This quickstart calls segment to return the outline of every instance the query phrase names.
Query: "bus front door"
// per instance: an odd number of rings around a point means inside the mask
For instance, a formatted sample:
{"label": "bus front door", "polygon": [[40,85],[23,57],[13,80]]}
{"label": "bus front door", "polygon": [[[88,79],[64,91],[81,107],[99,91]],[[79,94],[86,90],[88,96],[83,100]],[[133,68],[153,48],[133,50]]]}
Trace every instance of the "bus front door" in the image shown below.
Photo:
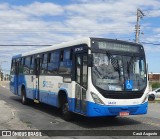
{"label": "bus front door", "polygon": [[35,77],[33,77],[33,82],[34,96],[34,102],[39,103],[39,81],[40,69],[40,65],[41,59],[40,58],[36,58],[35,61]]}
{"label": "bus front door", "polygon": [[84,54],[76,54],[75,60],[76,72],[75,71],[76,77],[75,75],[76,79],[75,94],[75,112],[78,112],[84,114],[86,113],[86,96],[87,82],[87,78],[88,80],[87,75],[87,54],[83,53]]}

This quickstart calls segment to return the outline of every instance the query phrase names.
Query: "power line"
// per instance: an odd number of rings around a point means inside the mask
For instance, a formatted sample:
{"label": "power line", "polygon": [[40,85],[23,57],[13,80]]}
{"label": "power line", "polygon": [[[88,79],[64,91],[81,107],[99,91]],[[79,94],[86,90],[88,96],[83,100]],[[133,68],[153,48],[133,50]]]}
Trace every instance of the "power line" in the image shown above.
{"label": "power line", "polygon": [[156,43],[144,42],[140,42],[143,44],[147,44],[156,45],[160,45],[160,43]]}
{"label": "power line", "polygon": [[20,45],[21,44],[15,45],[16,44],[12,45],[14,44],[10,45],[6,44],[8,45],[0,45],[1,46],[53,46],[51,45],[32,45],[32,44],[30,45],[26,44],[28,45],[24,44]]}

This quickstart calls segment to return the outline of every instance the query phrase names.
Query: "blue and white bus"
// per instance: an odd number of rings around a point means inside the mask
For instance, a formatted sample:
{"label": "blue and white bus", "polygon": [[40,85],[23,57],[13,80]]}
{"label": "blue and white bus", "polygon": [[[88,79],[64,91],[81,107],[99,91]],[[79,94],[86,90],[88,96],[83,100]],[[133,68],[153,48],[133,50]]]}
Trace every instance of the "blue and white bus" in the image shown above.
{"label": "blue and white bus", "polygon": [[11,67],[11,77],[10,86],[11,92],[16,95],[21,96],[23,104],[27,104],[28,100],[30,99],[38,103],[45,103],[62,109],[63,118],[67,120],[71,120],[72,113],[77,113],[89,117],[110,116],[114,117],[119,116],[146,114],[148,105],[148,85],[146,60],[143,46],[139,44],[118,40],[102,38],[85,38],[83,39],[76,40],[69,42],[64,42],[60,44],[22,54],[14,56],[13,55]]}

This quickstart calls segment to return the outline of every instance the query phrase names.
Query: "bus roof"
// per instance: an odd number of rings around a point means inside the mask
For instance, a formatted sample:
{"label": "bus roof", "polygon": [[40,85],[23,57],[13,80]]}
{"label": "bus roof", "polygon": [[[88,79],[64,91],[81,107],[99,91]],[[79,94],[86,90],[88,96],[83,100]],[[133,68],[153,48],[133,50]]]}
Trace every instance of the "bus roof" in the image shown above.
{"label": "bus roof", "polygon": [[[104,40],[103,39],[112,41],[116,39],[99,38],[89,37],[85,37],[87,38],[83,38],[72,41],[67,42],[63,42],[59,44],[54,45],[42,48],[34,50],[35,51],[28,52],[21,54],[16,55],[11,58],[15,59],[13,58],[19,58],[19,57],[31,55],[40,53],[54,50],[62,48],[70,47],[71,46],[83,44],[87,44],[89,48],[90,46],[91,48],[90,44],[90,40],[93,39],[100,39]],[[118,42],[124,42],[132,44],[140,45],[141,44],[137,44],[132,42],[128,42],[120,40],[115,40]],[[41,46],[43,46],[42,44]]]}
{"label": "bus roof", "polygon": [[23,56],[32,55],[33,54],[37,54],[43,52],[49,51],[62,48],[68,47],[76,45],[84,44],[88,44],[89,48],[90,46],[90,38],[82,38],[84,39],[80,39],[72,41],[67,42],[63,42],[59,44],[53,45],[48,47],[40,48],[42,49],[37,49],[31,52],[28,52],[21,55]]}
{"label": "bus roof", "polygon": [[12,57],[14,59],[22,57],[22,54],[19,54]]}

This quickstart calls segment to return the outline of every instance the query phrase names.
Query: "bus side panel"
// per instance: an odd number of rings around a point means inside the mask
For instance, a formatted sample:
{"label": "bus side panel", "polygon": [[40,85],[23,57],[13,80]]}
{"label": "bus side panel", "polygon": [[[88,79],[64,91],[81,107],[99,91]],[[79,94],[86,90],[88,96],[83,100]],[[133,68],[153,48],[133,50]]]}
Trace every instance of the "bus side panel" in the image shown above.
{"label": "bus side panel", "polygon": [[75,110],[75,104],[76,106],[75,102],[75,98],[68,98],[69,106],[69,110],[73,112],[77,112]]}
{"label": "bus side panel", "polygon": [[21,74],[19,75],[18,76],[18,85],[17,83],[18,87],[18,94],[17,95],[21,96],[21,91],[22,85],[26,85],[25,76],[26,75]]}
{"label": "bus side panel", "polygon": [[[59,107],[58,96],[58,92],[61,90],[66,92],[68,99],[69,100],[71,96],[72,91],[71,90],[71,85],[72,87],[71,83],[63,83],[63,78],[60,76],[40,76],[39,81],[39,94],[40,98],[39,98],[41,102],[54,106]],[[71,102],[69,101],[68,101],[69,103]]]}
{"label": "bus side panel", "polygon": [[16,95],[16,90],[17,86],[16,88],[17,84],[16,81],[17,77],[15,75],[11,75],[10,86],[10,91],[14,94]]}
{"label": "bus side panel", "polygon": [[25,75],[23,79],[22,80],[22,81],[26,88],[26,97],[32,99],[34,98],[34,84],[32,78],[34,77],[31,77],[35,75]]}
{"label": "bus side panel", "polygon": [[[31,99],[35,99],[35,90],[34,85],[33,78],[35,78],[35,75],[27,75],[19,74],[18,76],[14,75],[11,75],[10,86],[10,90],[13,94],[21,96],[21,90],[23,85],[25,88],[26,93],[26,97]],[[18,93],[17,91],[18,88]]]}
{"label": "bus side panel", "polygon": [[20,74],[18,77],[18,95],[21,96],[21,90],[23,85],[25,87],[26,95],[27,98],[33,99],[33,92],[34,94],[33,89],[33,83],[31,79],[32,77],[32,75],[26,75]]}
{"label": "bus side panel", "polygon": [[39,100],[44,103],[54,106],[58,107],[58,99],[59,85],[58,87],[59,83],[63,82],[62,81],[62,77],[58,76],[40,76],[39,79]]}
{"label": "bus side panel", "polygon": [[59,90],[64,91],[66,93],[68,101],[69,108],[69,112],[70,111],[74,112],[74,107],[75,109],[74,105],[75,107],[74,103],[75,102],[71,100],[74,100],[72,98],[74,93],[73,88],[72,90],[73,84],[71,83],[65,83],[63,82],[58,84],[59,88]]}

